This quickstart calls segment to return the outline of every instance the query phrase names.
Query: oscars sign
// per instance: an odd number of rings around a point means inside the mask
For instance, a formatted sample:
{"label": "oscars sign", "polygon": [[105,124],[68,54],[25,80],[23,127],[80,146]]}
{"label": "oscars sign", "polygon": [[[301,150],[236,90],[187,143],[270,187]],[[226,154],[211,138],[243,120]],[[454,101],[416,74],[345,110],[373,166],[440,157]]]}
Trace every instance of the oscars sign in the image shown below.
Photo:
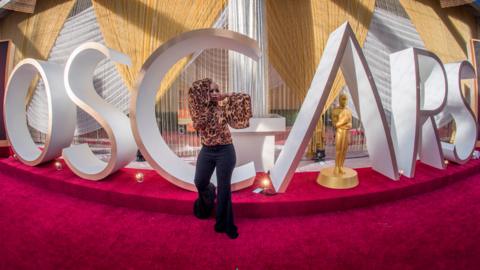
{"label": "oscars sign", "polygon": [[[4,101],[4,117],[8,138],[14,151],[23,163],[32,166],[63,156],[69,168],[80,177],[91,180],[101,180],[123,167],[133,160],[138,147],[149,163],[161,176],[179,187],[195,191],[194,178],[195,167],[182,160],[170,149],[159,131],[155,117],[155,97],[164,76],[178,60],[192,53],[211,48],[222,48],[236,51],[256,60],[260,58],[260,51],[255,41],[238,33],[222,29],[202,29],[184,33],[170,40],[153,52],[143,65],[132,93],[129,118],[99,96],[93,86],[93,72],[98,63],[105,58],[121,64],[130,64],[128,56],[96,43],[85,43],[74,50],[64,66],[58,64],[32,59],[25,59],[16,66],[9,79]],[[316,125],[331,89],[336,73],[341,69],[360,120],[364,126],[368,152],[374,170],[394,180],[399,179],[401,170],[406,177],[414,177],[415,164],[417,160],[443,170],[445,158],[457,163],[464,163],[470,159],[476,140],[476,120],[462,94],[461,79],[476,79],[473,67],[466,61],[444,65],[433,53],[415,48],[407,49],[390,55],[392,86],[392,104],[393,116],[392,131],[388,126],[382,104],[371,73],[361,49],[349,24],[344,23],[330,35],[321,60],[288,138],[270,173],[273,186],[277,192],[285,192]],[[29,85],[37,72],[44,81],[48,100],[49,121],[44,148],[40,150],[34,143],[28,130],[25,108],[25,100]],[[87,144],[72,145],[76,119],[76,105],[87,112],[105,129],[112,146],[111,157],[108,162],[97,159]],[[232,189],[237,190],[251,185],[256,174],[254,166],[251,162],[235,168],[232,178]],[[454,144],[440,142],[437,127],[454,118],[456,125],[456,139]],[[212,181],[216,181],[214,173]]]}

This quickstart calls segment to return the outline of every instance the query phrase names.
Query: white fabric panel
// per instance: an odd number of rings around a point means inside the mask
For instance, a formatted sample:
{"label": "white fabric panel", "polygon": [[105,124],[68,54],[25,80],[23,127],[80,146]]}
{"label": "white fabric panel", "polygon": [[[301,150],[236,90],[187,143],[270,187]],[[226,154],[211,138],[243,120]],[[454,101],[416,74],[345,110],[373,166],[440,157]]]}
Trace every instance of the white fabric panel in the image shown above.
{"label": "white fabric panel", "polygon": [[242,92],[248,93],[252,98],[252,111],[254,116],[264,116],[268,115],[268,56],[267,49],[268,51],[265,18],[265,0],[230,0],[228,7],[228,29],[248,36],[256,40],[262,51],[262,58],[257,62],[249,58],[235,52],[229,52],[229,91]]}
{"label": "white fabric panel", "polygon": [[411,47],[425,48],[424,44],[419,35],[415,27],[409,19],[398,15],[377,6],[374,11],[369,30],[363,47],[363,51],[372,73],[380,95],[384,108],[386,112],[387,120],[390,124],[392,107],[391,104],[391,86],[389,54]]}

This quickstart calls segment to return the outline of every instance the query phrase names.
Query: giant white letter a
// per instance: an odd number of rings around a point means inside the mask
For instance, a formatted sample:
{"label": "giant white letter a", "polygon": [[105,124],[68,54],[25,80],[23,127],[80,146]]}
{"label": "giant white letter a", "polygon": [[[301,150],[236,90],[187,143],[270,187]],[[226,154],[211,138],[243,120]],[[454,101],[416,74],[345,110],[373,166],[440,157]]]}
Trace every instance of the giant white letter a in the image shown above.
{"label": "giant white letter a", "polygon": [[339,68],[341,68],[357,111],[365,130],[367,147],[373,169],[396,181],[399,177],[392,139],[378,92],[364,56],[350,25],[346,22],[330,34],[321,60],[301,108],[283,149],[270,173],[271,180],[276,191],[281,192],[285,191],[305,150],[324,107]]}

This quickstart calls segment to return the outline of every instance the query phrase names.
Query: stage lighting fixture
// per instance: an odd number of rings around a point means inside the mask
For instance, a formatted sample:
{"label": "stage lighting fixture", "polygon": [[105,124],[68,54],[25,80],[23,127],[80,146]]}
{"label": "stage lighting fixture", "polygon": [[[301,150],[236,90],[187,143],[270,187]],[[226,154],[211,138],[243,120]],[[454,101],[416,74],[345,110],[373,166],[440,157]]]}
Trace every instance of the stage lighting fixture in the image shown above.
{"label": "stage lighting fixture", "polygon": [[144,180],[144,174],[140,172],[138,172],[135,174],[135,178],[138,183],[142,183]]}
{"label": "stage lighting fixture", "polygon": [[61,162],[59,161],[55,161],[54,165],[57,171],[58,170],[62,170],[63,166]]}

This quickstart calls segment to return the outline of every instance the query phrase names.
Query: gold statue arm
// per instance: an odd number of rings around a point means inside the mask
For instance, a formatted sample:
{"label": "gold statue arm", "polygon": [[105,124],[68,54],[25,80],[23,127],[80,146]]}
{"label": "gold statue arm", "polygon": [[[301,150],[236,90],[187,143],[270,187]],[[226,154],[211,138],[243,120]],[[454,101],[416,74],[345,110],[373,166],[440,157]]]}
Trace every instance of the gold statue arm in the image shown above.
{"label": "gold statue arm", "polygon": [[344,110],[338,115],[338,119],[336,123],[335,124],[336,128],[345,129],[351,129],[352,125],[352,116],[350,112],[346,110]]}

